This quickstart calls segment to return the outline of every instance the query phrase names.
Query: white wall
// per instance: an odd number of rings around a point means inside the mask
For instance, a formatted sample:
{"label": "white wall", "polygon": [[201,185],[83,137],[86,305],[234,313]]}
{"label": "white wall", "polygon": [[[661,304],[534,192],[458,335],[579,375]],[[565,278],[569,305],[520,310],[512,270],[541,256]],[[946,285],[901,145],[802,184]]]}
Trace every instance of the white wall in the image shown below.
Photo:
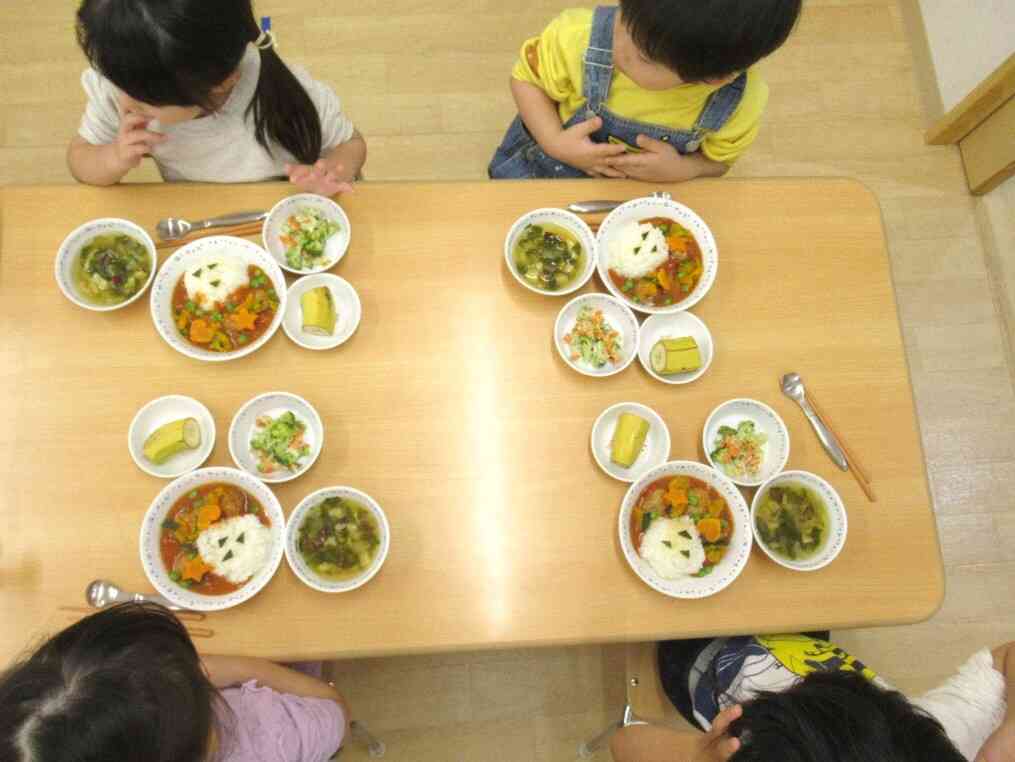
{"label": "white wall", "polygon": [[918,0],[929,45],[939,90],[945,111],[949,110],[1004,62],[1015,49],[1015,0]]}

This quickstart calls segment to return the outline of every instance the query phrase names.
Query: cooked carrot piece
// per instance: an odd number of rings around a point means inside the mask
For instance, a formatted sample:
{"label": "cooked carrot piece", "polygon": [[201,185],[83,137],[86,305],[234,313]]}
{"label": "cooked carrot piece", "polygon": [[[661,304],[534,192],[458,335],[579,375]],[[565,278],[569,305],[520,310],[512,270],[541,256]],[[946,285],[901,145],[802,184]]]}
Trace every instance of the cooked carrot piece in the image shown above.
{"label": "cooked carrot piece", "polygon": [[230,315],[227,319],[231,326],[238,330],[254,330],[257,315],[248,311],[247,306],[242,306]]}
{"label": "cooked carrot piece", "polygon": [[195,319],[190,326],[190,339],[196,343],[207,343],[211,341],[214,336],[214,330],[210,323],[203,319]]}
{"label": "cooked carrot piece", "polygon": [[706,518],[700,520],[697,524],[698,531],[706,542],[715,542],[720,539],[722,527],[719,519],[713,518]]}
{"label": "cooked carrot piece", "polygon": [[209,527],[221,517],[221,510],[218,504],[206,504],[199,510],[197,526],[199,531],[203,531]]}

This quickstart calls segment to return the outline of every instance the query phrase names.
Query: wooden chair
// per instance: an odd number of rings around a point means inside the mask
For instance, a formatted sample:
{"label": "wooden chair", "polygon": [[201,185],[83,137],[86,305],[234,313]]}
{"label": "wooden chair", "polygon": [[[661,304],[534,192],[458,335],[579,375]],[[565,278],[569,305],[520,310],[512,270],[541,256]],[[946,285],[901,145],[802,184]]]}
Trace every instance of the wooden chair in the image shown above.
{"label": "wooden chair", "polygon": [[697,732],[673,706],[662,687],[658,666],[656,642],[628,644],[626,648],[625,669],[626,691],[626,704],[621,717],[593,738],[579,745],[578,758],[589,758],[608,745],[610,737],[619,729],[633,725],[660,725],[680,731]]}

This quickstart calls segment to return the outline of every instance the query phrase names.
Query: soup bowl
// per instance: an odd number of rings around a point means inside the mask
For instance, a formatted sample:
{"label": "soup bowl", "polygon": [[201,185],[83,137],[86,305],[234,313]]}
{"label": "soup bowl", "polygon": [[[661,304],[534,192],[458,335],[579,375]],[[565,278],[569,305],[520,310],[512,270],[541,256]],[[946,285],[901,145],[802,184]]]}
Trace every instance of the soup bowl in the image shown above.
{"label": "soup bowl", "polygon": [[[605,218],[597,233],[598,252],[597,259],[597,269],[601,279],[611,293],[635,310],[652,314],[680,312],[687,309],[700,301],[713,285],[718,269],[718,249],[711,230],[699,216],[686,206],[665,198],[646,197],[633,200],[620,205]],[[627,294],[615,284],[609,274],[613,243],[626,225],[655,217],[667,218],[678,223],[692,234],[701,252],[703,271],[697,283],[690,293],[674,304],[662,306],[645,305],[628,298]]]}
{"label": "soup bowl", "polygon": [[[61,244],[56,256],[54,268],[55,279],[62,293],[71,301],[78,306],[91,311],[106,312],[123,308],[139,299],[150,286],[155,278],[157,265],[157,255],[155,246],[150,236],[143,228],[128,220],[113,218],[103,218],[84,223],[69,234]],[[142,244],[147,252],[150,260],[150,271],[144,285],[133,295],[121,302],[110,305],[102,305],[90,301],[87,295],[82,293],[74,281],[74,266],[83,248],[98,235],[122,234],[130,236]]]}
{"label": "soup bowl", "polygon": [[[758,488],[751,505],[751,527],[757,537],[757,544],[768,557],[780,566],[797,571],[816,571],[828,565],[839,555],[845,544],[848,527],[848,520],[844,503],[835,488],[821,477],[806,471],[793,470],[780,473],[768,480]],[[822,545],[813,555],[805,559],[794,560],[781,556],[767,546],[755,528],[757,512],[762,500],[771,487],[788,483],[803,486],[815,493],[823,500],[826,510],[828,523]]]}
{"label": "soup bowl", "polygon": [[[729,479],[703,464],[690,461],[670,461],[644,472],[629,488],[622,502],[618,520],[620,546],[625,558],[635,573],[645,584],[659,592],[674,598],[702,598],[716,594],[731,584],[743,570],[749,558],[752,544],[751,520],[747,504],[737,487]],[[673,476],[689,476],[708,484],[725,500],[731,512],[734,525],[729,546],[724,556],[709,575],[703,577],[685,576],[675,579],[662,578],[634,547],[630,527],[632,513],[643,491],[656,480]]]}
{"label": "soup bowl", "polygon": [[[310,494],[301,501],[290,515],[285,534],[285,556],[290,567],[300,580],[310,587],[321,592],[332,593],[348,592],[364,585],[376,575],[385,561],[390,547],[390,527],[385,514],[376,500],[360,490],[346,486],[334,486],[320,489]],[[369,567],[354,577],[340,580],[330,579],[315,572],[304,559],[298,548],[299,531],[306,517],[308,511],[325,500],[333,497],[343,498],[355,501],[370,511],[376,520],[380,531],[380,545]]]}
{"label": "soup bowl", "polygon": [[[592,276],[596,268],[596,240],[592,231],[584,221],[573,213],[558,208],[542,208],[526,213],[513,224],[505,238],[504,251],[506,266],[517,282],[529,290],[545,296],[563,296],[573,293],[583,287]],[[585,258],[583,267],[569,284],[559,289],[546,289],[529,280],[521,274],[515,261],[514,250],[525,229],[530,225],[545,225],[550,224],[562,228],[572,234],[583,248]]]}
{"label": "soup bowl", "polygon": [[[231,236],[212,236],[196,240],[177,250],[162,266],[152,286],[150,299],[151,317],[160,336],[175,350],[188,357],[202,361],[219,362],[237,359],[255,352],[271,339],[281,324],[285,313],[287,290],[284,275],[277,262],[265,250],[249,241]],[[188,265],[193,263],[195,258],[211,254],[222,254],[239,259],[246,267],[255,266],[261,269],[269,279],[278,299],[279,303],[271,322],[265,331],[251,343],[230,351],[217,352],[195,345],[182,335],[174,323],[173,308],[173,294]]]}
{"label": "soup bowl", "polygon": [[[257,478],[238,469],[222,467],[211,467],[196,470],[177,478],[159,493],[148,508],[141,525],[140,534],[140,552],[141,562],[148,579],[159,593],[182,608],[201,611],[217,611],[234,607],[253,597],[272,579],[283,556],[285,518],[280,504],[272,491]],[[160,550],[162,526],[177,500],[197,488],[210,483],[224,483],[238,487],[260,502],[271,524],[270,546],[267,559],[261,568],[235,591],[221,595],[206,595],[184,588],[172,580],[162,559]]]}

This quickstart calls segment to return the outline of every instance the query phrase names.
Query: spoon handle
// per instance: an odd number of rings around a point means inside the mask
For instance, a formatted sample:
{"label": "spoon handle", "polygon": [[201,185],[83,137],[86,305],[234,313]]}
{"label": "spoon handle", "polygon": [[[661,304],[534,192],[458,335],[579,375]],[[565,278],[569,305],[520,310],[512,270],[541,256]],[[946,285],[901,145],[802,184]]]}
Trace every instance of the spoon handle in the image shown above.
{"label": "spoon handle", "polygon": [[146,602],[157,604],[174,611],[184,611],[186,610],[158,594],[125,593],[122,597],[124,601],[131,601],[139,603]]}
{"label": "spoon handle", "polygon": [[848,464],[844,453],[837,439],[810,405],[806,398],[801,398],[799,403],[825,450],[836,465],[843,471],[848,471]]}
{"label": "spoon handle", "polygon": [[260,221],[267,217],[267,211],[249,211],[245,212],[238,212],[207,219],[194,223],[192,230],[207,229],[212,227],[216,227],[238,225]]}

